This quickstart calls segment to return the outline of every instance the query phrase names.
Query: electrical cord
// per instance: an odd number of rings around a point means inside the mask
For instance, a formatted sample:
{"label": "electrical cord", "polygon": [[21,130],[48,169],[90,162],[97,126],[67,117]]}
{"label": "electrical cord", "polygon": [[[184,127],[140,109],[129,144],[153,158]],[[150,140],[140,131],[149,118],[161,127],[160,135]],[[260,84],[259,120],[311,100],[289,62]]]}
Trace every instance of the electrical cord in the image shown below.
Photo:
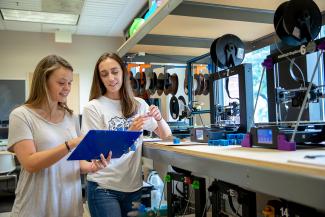
{"label": "electrical cord", "polygon": [[206,197],[206,201],[204,209],[201,217],[204,217],[206,211],[207,212],[208,212],[211,206],[211,201],[209,206],[207,210],[207,207],[209,195]]}
{"label": "electrical cord", "polygon": [[294,57],[290,63],[289,71],[290,71],[291,76],[295,81],[299,82],[299,81],[294,74],[293,70],[293,66],[294,66],[299,70],[302,77],[303,84],[302,85],[304,88],[306,85],[305,79],[303,73],[296,63],[295,64],[295,59]]}
{"label": "electrical cord", "polygon": [[237,207],[236,214],[241,217],[238,213],[239,209],[242,208],[242,205],[240,205]]}
{"label": "electrical cord", "polygon": [[[292,65],[293,65],[297,68],[301,75],[303,81],[303,85],[305,88],[305,78],[303,73],[301,69],[293,60],[286,56],[285,57],[286,59],[290,61],[290,73],[292,77],[296,82],[297,80],[292,71]],[[277,49],[281,54],[284,54],[280,49],[278,46],[277,40],[275,36],[274,37],[274,42]],[[277,25],[276,24],[275,32],[276,32],[278,28],[280,23],[282,23],[283,17],[281,17],[281,18]]]}
{"label": "electrical cord", "polygon": [[255,126],[255,121],[254,121],[256,109],[257,109],[257,104],[260,93],[261,88],[264,76],[264,74],[266,70],[265,66],[264,68],[263,66],[262,74],[260,79],[259,86],[256,98],[253,112],[252,121],[251,128],[254,124]]}
{"label": "electrical cord", "polygon": [[228,202],[230,207],[234,214],[235,214],[239,217],[243,217],[238,213],[238,211],[240,207],[240,206],[239,204],[237,209],[235,209],[233,202],[232,195],[231,197],[230,193],[228,193]]}
{"label": "electrical cord", "polygon": [[157,217],[161,216],[160,215],[160,211],[161,203],[162,202],[165,189],[166,184],[166,180],[164,180],[163,190],[161,196],[158,207],[157,213]]}
{"label": "electrical cord", "polygon": [[186,212],[188,208],[192,195],[192,191],[190,189],[190,192],[186,207],[185,207],[182,217],[185,217]]}
{"label": "electrical cord", "polygon": [[239,98],[233,97],[230,96],[229,87],[229,78],[228,76],[225,80],[225,89],[229,99],[235,99],[239,100]]}
{"label": "electrical cord", "polygon": [[200,113],[198,114],[201,121],[203,127],[206,128],[205,124],[204,123]]}
{"label": "electrical cord", "polygon": [[313,73],[311,77],[310,83],[309,84],[304,98],[303,103],[299,112],[298,118],[296,122],[295,128],[294,128],[292,136],[290,141],[293,142],[294,142],[295,136],[301,120],[302,114],[305,108],[307,101],[312,85],[312,83],[316,73],[320,60],[321,55],[322,57],[323,51],[321,51],[318,55],[316,64],[314,68]]}
{"label": "electrical cord", "polygon": [[185,193],[181,191],[178,187],[178,183],[177,181],[175,188],[178,193],[184,198],[185,198]]}
{"label": "electrical cord", "polygon": [[285,106],[285,113],[283,118],[282,116],[284,115],[282,113],[280,114],[281,118],[280,116],[281,120],[287,120],[288,113],[289,109],[288,103],[285,103],[284,108]]}

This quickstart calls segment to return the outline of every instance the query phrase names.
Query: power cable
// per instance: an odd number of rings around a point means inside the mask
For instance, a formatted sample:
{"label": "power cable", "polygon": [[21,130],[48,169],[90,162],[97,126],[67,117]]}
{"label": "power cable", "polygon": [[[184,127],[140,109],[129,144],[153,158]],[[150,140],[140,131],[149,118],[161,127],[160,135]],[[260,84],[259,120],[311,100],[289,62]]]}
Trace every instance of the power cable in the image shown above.
{"label": "power cable", "polygon": [[323,51],[321,51],[318,55],[316,64],[314,68],[310,83],[309,84],[304,98],[303,103],[299,112],[298,118],[296,124],[290,141],[293,142],[294,142],[295,136],[301,120],[302,114],[305,108],[307,102],[308,96],[309,98],[309,93],[311,89],[313,80],[315,75],[320,61],[320,57],[322,56]]}

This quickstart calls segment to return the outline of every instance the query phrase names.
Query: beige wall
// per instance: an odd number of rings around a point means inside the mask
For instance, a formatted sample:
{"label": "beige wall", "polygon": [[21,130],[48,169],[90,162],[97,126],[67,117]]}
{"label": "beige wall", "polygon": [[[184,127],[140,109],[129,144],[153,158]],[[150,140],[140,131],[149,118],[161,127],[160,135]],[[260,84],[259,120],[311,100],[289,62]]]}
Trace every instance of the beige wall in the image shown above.
{"label": "beige wall", "polygon": [[57,54],[68,60],[72,65],[74,69],[74,73],[79,73],[80,82],[80,112],[88,99],[94,66],[99,56],[104,52],[116,52],[117,48],[123,43],[123,39],[115,37],[77,36],[73,35],[71,44],[61,43],[54,43],[54,34],[11,31],[0,31],[0,79],[24,79],[28,81],[28,73],[32,72],[40,59],[49,54]]}
{"label": "beige wall", "polygon": [[[56,54],[60,55],[69,61],[72,65],[75,73],[79,73],[80,113],[88,99],[94,66],[99,56],[104,52],[115,52],[123,42],[123,38],[116,38],[88,36],[73,36],[71,44],[59,43],[54,43],[54,34],[11,31],[0,31],[0,79],[22,79],[26,80],[26,98],[28,95],[29,78],[28,76],[34,69],[40,59],[49,54]],[[184,85],[185,69],[174,68],[167,71],[171,74],[177,73],[179,78],[179,88],[176,96],[183,95],[187,101],[188,97],[184,93]],[[176,121],[171,118],[169,111],[169,103],[171,95],[166,96],[163,94],[161,98],[163,116],[169,121]],[[203,109],[209,109],[208,96],[198,96],[194,99],[204,102]],[[201,115],[205,124],[209,124],[209,115]],[[158,74],[163,72],[163,67],[153,70]],[[196,122],[201,126],[201,121],[197,118]],[[152,97],[159,97],[157,94]]]}

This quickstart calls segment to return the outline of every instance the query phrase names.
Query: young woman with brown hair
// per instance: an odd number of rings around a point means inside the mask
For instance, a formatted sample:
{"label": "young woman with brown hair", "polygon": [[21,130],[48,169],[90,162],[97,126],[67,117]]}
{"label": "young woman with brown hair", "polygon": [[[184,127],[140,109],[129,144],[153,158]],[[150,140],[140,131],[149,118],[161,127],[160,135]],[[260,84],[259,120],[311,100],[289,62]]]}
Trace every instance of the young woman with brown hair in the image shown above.
{"label": "young woman with brown hair", "polygon": [[[119,56],[113,53],[104,53],[98,60],[95,66],[90,96],[90,101],[83,110],[82,132],[85,134],[92,129],[119,130],[144,130],[153,131],[161,138],[166,138],[171,136],[171,131],[165,120],[163,119],[159,110],[156,106],[150,106],[142,99],[133,96],[130,84],[128,72],[123,62]],[[141,167],[142,143],[142,137],[136,141],[132,150],[118,158],[111,160],[109,166],[93,174],[88,174],[87,178],[88,182],[87,190],[88,204],[92,217],[114,217],[127,216],[127,213],[132,210],[132,202],[138,202],[141,197],[142,178]]]}

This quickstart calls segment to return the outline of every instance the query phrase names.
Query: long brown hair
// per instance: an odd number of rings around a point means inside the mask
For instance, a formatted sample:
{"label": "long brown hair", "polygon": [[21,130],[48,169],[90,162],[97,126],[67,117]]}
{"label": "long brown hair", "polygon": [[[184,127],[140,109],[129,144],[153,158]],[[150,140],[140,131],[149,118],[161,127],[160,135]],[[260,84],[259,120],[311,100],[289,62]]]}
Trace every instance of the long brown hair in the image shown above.
{"label": "long brown hair", "polygon": [[121,87],[119,91],[120,92],[122,113],[124,117],[128,118],[135,114],[136,111],[138,107],[138,103],[137,102],[134,98],[134,96],[131,88],[129,75],[125,65],[123,61],[117,54],[113,53],[105,53],[100,56],[95,66],[90,94],[89,100],[95,99],[105,94],[107,90],[105,86],[100,77],[99,69],[98,68],[100,63],[108,58],[110,58],[118,62],[123,72],[123,82]]}
{"label": "long brown hair", "polygon": [[[41,60],[37,65],[34,72],[29,97],[25,103],[24,103],[36,108],[41,106],[43,103],[49,104],[49,97],[48,93],[47,82],[49,78],[53,72],[61,67],[63,67],[72,71],[74,71],[72,67],[66,60],[59,56],[55,55],[48,55]],[[71,114],[74,112],[68,107],[66,103],[60,102],[59,101],[58,105],[65,110]]]}

